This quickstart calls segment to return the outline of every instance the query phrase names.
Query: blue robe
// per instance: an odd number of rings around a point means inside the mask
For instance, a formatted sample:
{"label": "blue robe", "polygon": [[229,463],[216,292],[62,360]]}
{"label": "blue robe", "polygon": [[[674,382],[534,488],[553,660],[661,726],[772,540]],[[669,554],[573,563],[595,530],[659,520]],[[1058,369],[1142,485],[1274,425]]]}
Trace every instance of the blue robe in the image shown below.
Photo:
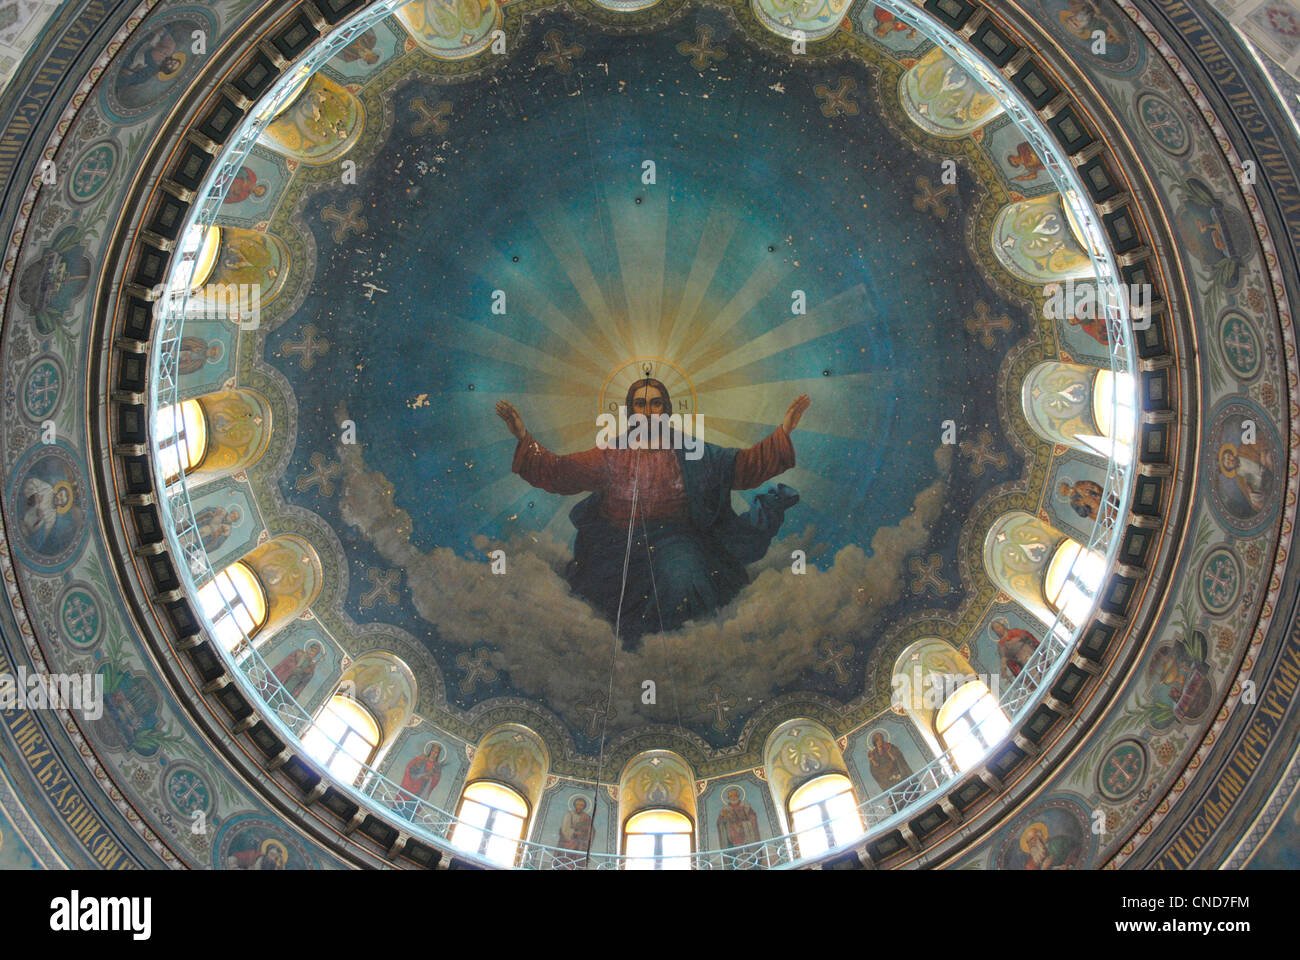
{"label": "blue robe", "polygon": [[599,512],[603,494],[593,493],[574,507],[569,515],[577,530],[573,559],[566,567],[566,578],[574,590],[617,627],[625,649],[636,650],[643,634],[674,630],[690,620],[712,614],[732,600],[749,579],[745,566],[762,559],[782,524],[785,511],[799,501],[795,489],[779,483],[755,497],[749,510],[739,516],[730,506],[737,449],[705,443],[700,459],[688,460],[683,449],[676,450],[688,504],[687,521],[646,521],[637,516],[628,561],[626,589],[623,585],[624,558],[629,546],[627,524],[613,524]]}

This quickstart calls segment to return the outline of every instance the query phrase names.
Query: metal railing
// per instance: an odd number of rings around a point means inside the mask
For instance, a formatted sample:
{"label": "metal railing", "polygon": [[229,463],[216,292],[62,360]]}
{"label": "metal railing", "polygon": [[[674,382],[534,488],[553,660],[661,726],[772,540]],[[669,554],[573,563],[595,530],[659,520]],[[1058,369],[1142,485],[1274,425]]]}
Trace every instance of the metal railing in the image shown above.
{"label": "metal railing", "polygon": [[[155,429],[161,412],[170,407],[180,430],[180,348],[185,319],[192,314],[192,284],[175,280],[192,275],[203,231],[215,225],[226,191],[256,140],[298,86],[336,53],[406,0],[383,0],[359,12],[317,44],[289,73],[282,77],[242,124],[208,176],[183,230],[180,255],[155,306],[158,327],[151,349],[150,412]],[[967,53],[949,29],[906,0],[874,0],[878,5],[922,29],[996,96],[1032,144],[1076,218],[1096,271],[1098,291],[1106,306],[1112,373],[1133,373],[1127,298],[1121,295],[1113,259],[1074,168],[1063,158],[1035,113],[998,73]],[[262,705],[261,715],[286,739],[299,742],[315,720],[277,678],[252,637],[244,636],[231,652],[217,640],[212,618],[197,605],[198,588],[217,575],[201,539],[185,473],[174,479],[165,476],[154,445],[154,479],[169,546],[185,561],[179,571],[200,623],[221,652],[244,694]],[[835,833],[837,844],[816,854],[820,858],[862,843],[865,836],[889,830],[964,774],[951,749],[895,785],[861,802]],[[355,783],[333,782],[388,822],[439,849],[467,859],[492,863],[452,842],[459,822],[454,814],[403,788],[380,771],[364,765]],[[1072,624],[1058,615],[998,703],[1014,731],[1061,669],[1084,624]],[[698,870],[783,868],[804,862],[797,832],[745,845],[663,858]],[[621,869],[645,866],[650,858],[574,850],[503,836],[513,854],[509,865],[525,869]],[[1131,465],[1110,457],[1101,508],[1085,548],[1104,555],[1107,570],[1114,564],[1117,521],[1127,513]],[[1117,424],[1122,410],[1116,390],[1112,422]]]}

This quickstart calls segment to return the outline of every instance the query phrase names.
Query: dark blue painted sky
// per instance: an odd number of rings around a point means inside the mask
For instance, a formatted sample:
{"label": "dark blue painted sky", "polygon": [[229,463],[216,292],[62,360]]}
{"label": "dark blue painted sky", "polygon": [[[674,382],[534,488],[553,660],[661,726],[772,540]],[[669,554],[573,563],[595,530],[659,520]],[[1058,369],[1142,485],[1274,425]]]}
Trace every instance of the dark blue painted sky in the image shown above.
{"label": "dark blue painted sky", "polygon": [[[791,398],[807,389],[815,407],[795,437],[800,467],[815,475],[785,529],[815,525],[830,554],[851,541],[868,547],[877,528],[898,523],[937,474],[933,458],[943,419],[955,419],[965,440],[983,428],[1000,435],[993,399],[997,366],[1028,324],[1023,311],[1001,301],[972,268],[963,235],[967,210],[959,193],[946,220],[914,209],[917,176],[938,180],[938,164],[917,155],[879,120],[867,71],[846,62],[829,68],[772,63],[706,13],[645,37],[602,37],[558,15],[536,22],[506,66],[489,80],[440,86],[417,80],[395,93],[393,134],[355,184],[325,191],[308,202],[303,219],[314,228],[320,258],[312,292],[296,316],[269,337],[268,356],[291,380],[301,408],[297,446],[282,489],[287,498],[337,519],[337,505],[292,488],[314,450],[334,458],[335,406],[343,399],[356,423],[366,462],[395,483],[397,505],[412,514],[416,546],[471,552],[471,537],[543,527],[575,501],[505,484],[514,442],[491,412],[497,397],[511,397],[541,440],[565,452],[593,445],[595,419],[585,442],[546,420],[576,404],[594,418],[602,378],[630,355],[592,333],[614,323],[649,344],[662,317],[675,315],[709,233],[722,221],[732,229],[700,307],[677,325],[681,364],[710,319],[770,271],[778,277],[724,334],[713,357],[740,350],[703,379],[762,385],[763,410],[756,392],[702,394],[700,408],[748,444],[768,433]],[[1004,470],[955,479],[952,502],[934,534],[955,584],[955,542],[967,508],[980,493],[1021,469],[1013,456]],[[792,288],[831,318],[820,335],[804,333],[768,357],[745,358],[745,345],[790,321]],[[310,322],[331,332],[332,349],[308,372],[276,351]],[[985,350],[964,327],[978,299],[1015,318],[1017,331]],[[324,205],[342,206],[361,198],[368,230],[337,244],[320,218]],[[701,74],[676,47],[707,21],[727,58]],[[535,63],[552,28],[585,49],[567,75]],[[454,105],[446,133],[412,134],[414,98]],[[858,115],[826,117],[814,86],[838,87],[843,76],[854,80]],[[573,236],[609,313],[601,317],[563,252],[562,232]],[[647,315],[641,255],[663,258],[660,310]],[[374,555],[364,537],[339,530],[354,558],[354,594]],[[507,291],[508,314],[494,317],[489,308],[493,289]],[[656,161],[657,184],[641,184],[642,161]],[[417,635],[429,630],[409,608],[403,614]],[[365,300],[365,279],[390,291]]]}

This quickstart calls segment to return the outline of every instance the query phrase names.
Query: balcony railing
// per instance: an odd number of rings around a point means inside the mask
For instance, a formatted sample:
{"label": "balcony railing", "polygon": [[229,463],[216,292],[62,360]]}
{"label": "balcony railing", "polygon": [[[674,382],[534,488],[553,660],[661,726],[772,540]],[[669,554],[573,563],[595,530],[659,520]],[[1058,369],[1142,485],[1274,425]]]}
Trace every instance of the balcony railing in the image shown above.
{"label": "balcony railing", "polygon": [[[915,23],[997,97],[1038,153],[1080,226],[1096,272],[1098,290],[1107,310],[1111,371],[1133,373],[1130,318],[1111,252],[1074,168],[1062,156],[1035,113],[1000,74],[966,52],[953,33],[921,9],[903,0],[874,0],[904,22]],[[244,121],[207,178],[182,233],[183,242],[171,276],[190,277],[198,252],[197,238],[215,223],[226,191],[256,140],[296,87],[356,37],[406,1],[383,0],[362,10],[323,39],[282,79]],[[481,857],[455,848],[450,840],[458,818],[425,799],[414,796],[381,772],[366,765],[354,783],[333,782],[394,826],[452,855],[484,863]],[[916,812],[963,774],[950,749],[904,780],[858,804],[848,840],[817,858],[863,843],[865,837],[886,831]],[[215,641],[244,694],[260,705],[263,717],[286,739],[299,742],[315,719],[286,689],[266,662],[255,638],[245,637],[238,657]],[[170,407],[180,418],[180,345],[186,318],[191,315],[192,287],[172,280],[156,303],[158,330],[151,350],[150,413]],[[185,475],[168,482],[155,455],[154,478],[169,544],[176,555],[185,559],[180,573],[190,598],[217,573],[202,543]],[[1014,730],[1054,680],[1076,642],[1083,624],[1071,624],[1058,616],[1012,683],[1002,691],[999,703]],[[667,858],[700,870],[765,869],[789,867],[803,862],[798,834],[790,833],[744,846],[691,853],[688,858]],[[1127,510],[1132,467],[1112,456],[1107,470],[1102,507],[1085,547],[1104,556],[1109,570],[1118,546],[1115,528]],[[516,854],[508,865],[524,869],[625,869],[630,858],[612,853],[576,851],[509,837]],[[207,633],[213,638],[212,618],[195,609]],[[1115,390],[1113,423],[1118,423],[1122,408]]]}

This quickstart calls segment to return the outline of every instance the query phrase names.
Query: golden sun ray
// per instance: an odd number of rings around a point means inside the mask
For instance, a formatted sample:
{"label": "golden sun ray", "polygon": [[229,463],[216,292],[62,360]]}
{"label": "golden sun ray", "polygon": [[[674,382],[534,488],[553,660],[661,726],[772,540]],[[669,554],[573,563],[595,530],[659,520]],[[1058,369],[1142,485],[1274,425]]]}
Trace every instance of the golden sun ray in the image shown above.
{"label": "golden sun ray", "polygon": [[[628,314],[627,318],[633,338],[633,352],[639,354],[647,351],[662,319],[668,224],[668,199],[666,193],[651,192],[640,205],[608,204]],[[647,342],[639,342],[643,336]]]}
{"label": "golden sun ray", "polygon": [[551,251],[573,285],[598,330],[617,350],[620,345],[626,346],[630,339],[626,324],[619,322],[584,252],[572,225],[564,215],[553,209],[534,210],[532,218],[541,235],[546,238]]}
{"label": "golden sun ray", "polygon": [[681,338],[688,334],[694,319],[702,305],[737,227],[737,221],[733,214],[719,202],[715,202],[710,211],[677,306],[660,337],[665,356],[676,356],[681,349]]}
{"label": "golden sun ray", "polygon": [[811,309],[806,315],[792,317],[789,321],[731,350],[718,350],[697,360],[704,367],[691,370],[698,389],[709,389],[710,378],[747,364],[753,363],[801,344],[862,322],[862,310],[849,308],[851,303],[866,299],[866,288],[860,284]]}
{"label": "golden sun ray", "polygon": [[[529,380],[545,385],[543,392],[554,389],[556,393],[589,376],[591,372],[565,358],[561,358],[503,334],[481,323],[467,320],[458,325],[456,348],[511,366],[523,367],[529,374]],[[553,380],[554,386],[548,384]]]}
{"label": "golden sun ray", "polygon": [[841,414],[851,406],[831,399],[844,394],[867,396],[873,386],[883,383],[895,383],[898,378],[896,374],[889,372],[849,374],[833,378],[807,378],[757,383],[738,381],[737,385],[700,391],[699,410],[705,417],[707,426],[712,428],[714,419],[727,420],[714,412],[720,410],[742,415],[745,420],[760,423],[780,424],[790,402],[803,393],[809,393],[813,403],[798,428],[840,437],[859,438],[869,435],[872,427],[871,409],[863,407],[860,419],[850,422],[829,416],[832,411]]}
{"label": "golden sun ray", "polygon": [[739,290],[709,319],[692,327],[693,336],[685,338],[680,347],[678,362],[687,367],[694,365],[698,357],[729,332],[772,291],[793,266],[783,261],[765,263],[758,267],[747,279]]}
{"label": "golden sun ray", "polygon": [[516,271],[516,275],[508,277],[510,295],[508,305],[510,310],[545,326],[573,354],[570,359],[576,364],[585,360],[584,369],[600,374],[606,365],[606,358],[614,352],[614,347],[598,330],[580,327],[549,299],[544,292],[531,281],[527,273]]}

